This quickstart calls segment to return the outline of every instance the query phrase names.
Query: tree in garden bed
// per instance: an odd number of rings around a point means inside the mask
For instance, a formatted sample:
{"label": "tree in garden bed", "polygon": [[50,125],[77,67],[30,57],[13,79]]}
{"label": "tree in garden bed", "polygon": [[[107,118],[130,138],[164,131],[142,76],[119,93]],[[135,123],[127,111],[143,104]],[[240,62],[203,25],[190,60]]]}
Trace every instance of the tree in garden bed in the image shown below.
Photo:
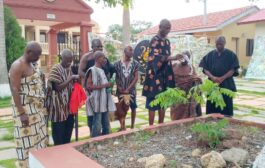
{"label": "tree in garden bed", "polygon": [[155,100],[151,102],[151,106],[154,106],[159,104],[162,108],[167,109],[167,108],[172,106],[173,105],[190,103],[189,101],[192,97],[196,102],[200,104],[204,104],[206,98],[213,103],[215,103],[216,108],[219,107],[222,109],[224,109],[226,105],[225,104],[222,94],[226,95],[229,97],[234,98],[236,94],[236,93],[228,89],[222,88],[219,87],[218,84],[214,83],[207,79],[203,82],[203,84],[198,85],[191,88],[188,94],[184,91],[178,88],[169,88],[165,91],[157,95]]}

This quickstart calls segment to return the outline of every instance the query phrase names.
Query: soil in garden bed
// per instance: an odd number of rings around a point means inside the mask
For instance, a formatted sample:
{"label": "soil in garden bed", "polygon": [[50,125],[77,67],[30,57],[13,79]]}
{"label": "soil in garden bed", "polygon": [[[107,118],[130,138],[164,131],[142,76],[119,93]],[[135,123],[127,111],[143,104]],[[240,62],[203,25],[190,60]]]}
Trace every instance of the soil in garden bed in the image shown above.
{"label": "soil in garden bed", "polygon": [[[198,148],[202,151],[202,155],[214,150],[218,152],[225,150],[221,144],[214,149],[202,145],[198,145],[197,141],[198,137],[191,131],[191,127],[194,123],[192,124],[185,124],[162,128],[158,130],[150,132],[142,131],[114,139],[107,140],[103,142],[92,143],[77,147],[77,150],[94,160],[105,167],[112,168],[139,168],[145,166],[137,162],[138,159],[156,154],[163,154],[166,158],[166,168],[177,167],[183,164],[191,165],[195,168],[201,168],[200,157],[193,157],[191,154],[194,149]],[[249,152],[250,158],[244,167],[251,167],[257,155],[261,150],[265,143],[265,131],[255,127],[233,124],[228,124],[227,129],[235,129],[244,135],[244,142],[237,147],[247,150]],[[228,167],[232,167],[235,165],[229,162]],[[210,122],[217,122],[212,120]]]}

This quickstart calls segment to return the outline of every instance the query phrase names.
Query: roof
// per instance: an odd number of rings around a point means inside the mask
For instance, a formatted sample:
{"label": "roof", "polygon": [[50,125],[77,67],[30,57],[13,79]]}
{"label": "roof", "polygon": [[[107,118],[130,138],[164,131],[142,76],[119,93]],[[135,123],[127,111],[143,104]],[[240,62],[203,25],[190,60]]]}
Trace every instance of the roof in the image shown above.
{"label": "roof", "polygon": [[261,9],[261,10],[255,13],[244,19],[237,23],[240,24],[246,24],[260,22],[265,22],[265,9]]}
{"label": "roof", "polygon": [[17,19],[27,19],[32,21],[36,20],[43,21],[51,21],[55,23],[53,24],[60,23],[66,23],[77,24],[83,22],[90,22],[91,20],[90,16],[93,12],[93,9],[81,0],[4,0],[4,5],[10,7]]}
{"label": "roof", "polygon": [[[203,24],[203,15],[196,16],[185,18],[173,20],[169,21],[171,22],[171,33],[180,33],[178,34],[185,33],[203,32],[210,31],[216,31],[221,29],[225,26],[232,23],[237,21],[259,10],[256,6],[247,6],[249,7],[244,7],[230,10],[220,11],[221,12],[208,13],[207,18],[208,16],[208,21],[206,25]],[[158,25],[154,27],[153,27],[142,32],[138,35],[147,35],[156,34],[158,31]]]}
{"label": "roof", "polygon": [[4,0],[4,4],[10,6],[30,7],[45,9],[53,9],[66,11],[70,11],[92,13],[93,11],[93,9],[81,0],[55,0],[52,2],[48,2],[53,0],[18,0]]}

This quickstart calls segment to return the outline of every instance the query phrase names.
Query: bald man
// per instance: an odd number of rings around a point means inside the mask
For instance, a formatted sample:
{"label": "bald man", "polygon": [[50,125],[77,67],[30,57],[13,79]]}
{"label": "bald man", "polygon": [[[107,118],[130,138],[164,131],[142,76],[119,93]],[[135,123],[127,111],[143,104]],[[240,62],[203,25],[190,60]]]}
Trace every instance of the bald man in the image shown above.
{"label": "bald man", "polygon": [[69,106],[70,96],[72,91],[73,81],[79,79],[79,75],[73,75],[73,72],[71,70],[71,64],[73,60],[73,52],[68,49],[64,49],[61,54],[62,59],[61,63],[55,65],[51,70],[48,80],[47,107],[49,116],[49,120],[51,121],[52,130],[52,134],[53,140],[55,145],[65,144],[70,142],[74,123],[74,117],[70,114],[70,110]]}
{"label": "bald man", "polygon": [[155,116],[155,111],[159,110],[158,111],[158,117],[159,123],[164,123],[165,110],[159,105],[152,107],[151,108],[150,104],[155,98],[158,94],[166,90],[167,87],[175,87],[174,76],[171,63],[169,58],[171,58],[171,50],[170,41],[166,38],[171,29],[171,24],[169,20],[165,19],[160,22],[159,26],[159,30],[156,36],[153,37],[150,42],[150,52],[148,58],[148,62],[146,71],[146,75],[143,88],[143,94],[146,98],[146,107],[149,111],[149,125],[153,125]]}
{"label": "bald man", "polygon": [[[117,61],[114,65],[116,72],[117,95],[120,100],[120,96],[126,94],[130,94],[131,96],[130,109],[131,107],[131,127],[133,130],[135,121],[137,104],[136,99],[136,86],[138,79],[138,75],[139,63],[136,61],[132,59],[134,49],[130,46],[126,46],[124,50],[124,56],[122,60]],[[119,130],[124,130],[126,129],[125,124],[125,119],[121,125],[121,129]]]}
{"label": "bald man", "polygon": [[[99,40],[101,39],[93,39],[91,43],[92,43],[92,52],[87,53],[83,55],[81,60],[80,63],[78,73],[80,76],[80,77],[84,79],[85,77],[85,75],[88,69],[94,66],[95,62],[94,56],[93,56],[96,51],[103,51],[103,46],[101,41]],[[106,63],[103,68],[104,71],[108,79],[110,79],[115,71],[114,67],[109,61],[106,57]]]}
{"label": "bald man", "polygon": [[43,83],[39,69],[32,64],[40,59],[42,51],[40,45],[36,42],[29,42],[25,49],[24,55],[22,56],[13,63],[10,70],[10,84],[13,98],[13,102],[12,104],[13,108],[14,130],[14,135],[16,147],[16,151],[18,159],[17,163],[17,167],[28,167],[28,158],[29,150],[35,150],[43,148],[47,146],[48,140],[46,124],[44,116],[44,104],[45,96],[43,90]]}
{"label": "bald man", "polygon": [[[210,52],[205,56],[203,58],[200,63],[200,67],[204,68],[203,69],[203,72],[207,75],[209,79],[218,84],[222,88],[231,89],[229,90],[236,91],[236,86],[233,77],[238,75],[239,62],[237,57],[235,53],[230,50],[225,48],[226,41],[224,36],[219,36],[216,40],[216,49]],[[206,114],[216,113],[220,113],[227,116],[233,116],[233,99],[225,95],[223,95],[224,100],[226,105],[226,107],[222,110],[219,108],[215,108],[215,104],[214,104],[209,101],[207,101],[206,108]]]}

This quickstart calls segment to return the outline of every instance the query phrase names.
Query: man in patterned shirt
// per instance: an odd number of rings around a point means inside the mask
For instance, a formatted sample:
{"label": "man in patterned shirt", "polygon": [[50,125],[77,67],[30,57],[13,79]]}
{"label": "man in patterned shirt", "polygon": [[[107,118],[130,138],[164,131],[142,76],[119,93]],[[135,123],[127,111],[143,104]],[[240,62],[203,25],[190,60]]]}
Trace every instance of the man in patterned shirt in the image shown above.
{"label": "man in patterned shirt", "polygon": [[[175,86],[174,76],[170,60],[174,57],[170,57],[171,53],[170,41],[166,38],[171,29],[171,24],[169,20],[163,18],[159,25],[159,29],[158,34],[151,39],[150,44],[150,52],[148,57],[148,61],[143,89],[143,94],[146,98],[146,107],[149,111],[149,125],[153,125],[155,115],[155,111],[158,110],[159,116],[159,123],[164,123],[165,110],[160,107],[160,105],[155,106],[151,107],[150,104],[155,98],[155,96],[164,91],[169,87],[174,88]],[[175,57],[181,56],[180,54]]]}
{"label": "man in patterned shirt", "polygon": [[133,49],[131,46],[127,46],[124,50],[124,55],[125,55],[123,60],[118,61],[114,64],[116,73],[117,94],[118,98],[121,94],[130,94],[132,99],[130,103],[131,113],[132,111],[131,120],[131,128],[134,128],[134,126],[136,114],[137,103],[136,102],[136,84],[138,80],[138,72],[139,64],[136,60],[132,60],[133,53]]}

